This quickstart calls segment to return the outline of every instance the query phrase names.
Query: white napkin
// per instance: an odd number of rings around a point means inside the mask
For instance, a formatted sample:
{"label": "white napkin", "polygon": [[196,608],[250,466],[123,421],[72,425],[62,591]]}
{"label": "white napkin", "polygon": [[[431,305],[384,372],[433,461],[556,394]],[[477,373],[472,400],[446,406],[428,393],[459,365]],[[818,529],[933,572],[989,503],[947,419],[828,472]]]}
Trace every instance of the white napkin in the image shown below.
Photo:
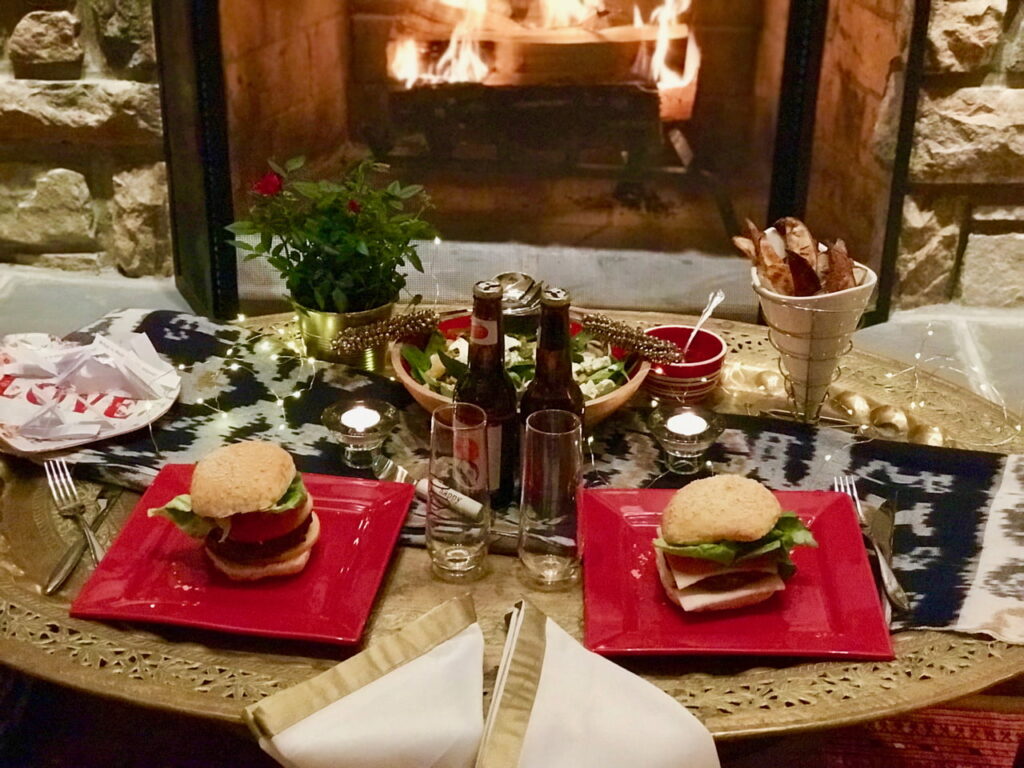
{"label": "white napkin", "polygon": [[512,612],[509,630],[476,768],[576,768],[720,768],[712,736],[685,707],[658,688],[607,659],[586,650],[554,622],[529,603],[522,600]]}
{"label": "white napkin", "polygon": [[483,637],[468,596],[443,603],[394,635],[384,638],[360,653],[312,679],[281,692],[247,708],[245,718],[266,753],[288,768],[468,768],[473,765],[483,727],[481,699],[483,659]]}

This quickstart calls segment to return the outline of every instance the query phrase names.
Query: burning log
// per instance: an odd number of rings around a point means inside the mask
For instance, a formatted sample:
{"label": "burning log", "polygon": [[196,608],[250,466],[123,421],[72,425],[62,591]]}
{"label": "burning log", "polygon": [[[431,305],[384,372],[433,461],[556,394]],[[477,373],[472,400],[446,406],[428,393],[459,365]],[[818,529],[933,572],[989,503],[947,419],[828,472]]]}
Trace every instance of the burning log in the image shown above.
{"label": "burning log", "polygon": [[[448,40],[453,32],[466,18],[466,10],[435,0],[417,0],[409,3],[402,17],[403,31],[416,39],[425,41]],[[503,34],[514,34],[525,27],[509,17],[487,9],[481,13],[480,28]]]}
{"label": "burning log", "polygon": [[[636,70],[636,64],[641,54],[641,47],[654,45],[658,31],[654,26],[617,26],[598,31],[588,31],[581,29],[535,29],[517,26],[504,32],[483,28],[466,35],[489,53],[488,60],[491,70],[483,81],[487,85],[499,86],[557,84],[577,84],[581,85],[643,82],[648,80],[646,73]],[[691,32],[687,24],[676,24],[669,29],[667,45],[685,48]],[[420,41],[421,45],[444,50],[446,38]]]}

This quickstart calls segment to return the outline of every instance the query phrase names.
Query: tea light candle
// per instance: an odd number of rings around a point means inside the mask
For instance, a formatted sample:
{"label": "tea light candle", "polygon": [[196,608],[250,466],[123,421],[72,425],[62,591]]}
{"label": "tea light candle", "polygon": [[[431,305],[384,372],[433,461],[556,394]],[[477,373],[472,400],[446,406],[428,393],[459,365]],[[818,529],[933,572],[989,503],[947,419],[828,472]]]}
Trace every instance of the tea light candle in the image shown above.
{"label": "tea light candle", "polygon": [[670,471],[680,474],[693,474],[700,470],[704,455],[721,432],[720,422],[716,414],[708,409],[696,406],[662,405],[653,411],[648,422],[652,434],[665,452],[667,466]]}
{"label": "tea light candle", "polygon": [[366,468],[371,466],[375,455],[380,449],[395,423],[397,419],[397,410],[391,405],[383,401],[371,399],[343,399],[323,410],[322,421],[334,434],[342,447],[342,460],[348,466],[358,468]]}
{"label": "tea light candle", "polygon": [[379,412],[363,405],[358,405],[342,413],[340,420],[341,424],[352,429],[359,431],[364,431],[378,424],[381,420],[381,416]]}
{"label": "tea light candle", "polygon": [[693,412],[684,412],[669,417],[665,423],[665,426],[669,431],[682,436],[693,436],[698,435],[706,430],[708,426],[708,421],[697,414]]}

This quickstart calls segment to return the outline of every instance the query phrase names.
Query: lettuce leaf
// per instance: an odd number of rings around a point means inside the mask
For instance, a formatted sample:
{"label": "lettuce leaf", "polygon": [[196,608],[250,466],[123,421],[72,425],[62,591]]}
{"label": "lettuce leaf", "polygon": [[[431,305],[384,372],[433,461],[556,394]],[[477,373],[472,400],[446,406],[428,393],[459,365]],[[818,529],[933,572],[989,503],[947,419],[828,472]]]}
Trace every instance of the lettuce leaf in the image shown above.
{"label": "lettuce leaf", "polygon": [[294,477],[289,486],[278,502],[269,508],[258,511],[271,512],[282,512],[287,511],[299,506],[305,502],[308,493],[303,483],[301,473],[296,472]]}
{"label": "lettuce leaf", "polygon": [[725,565],[729,565],[736,560],[740,546],[740,542],[724,541],[709,543],[698,543],[687,545],[671,545],[662,538],[657,538],[654,542],[654,546],[666,553],[678,556],[709,560]]}
{"label": "lettuce leaf", "polygon": [[766,535],[753,542],[722,541],[707,543],[681,544],[670,544],[660,537],[654,541],[654,546],[667,554],[709,560],[723,565],[727,565],[773,553],[780,566],[780,573],[785,578],[795,570],[788,553],[795,546],[817,546],[817,542],[801,520],[793,512],[784,512],[775,525]]}
{"label": "lettuce leaf", "polygon": [[147,513],[149,517],[163,517],[174,523],[186,534],[195,538],[203,538],[216,527],[210,518],[201,517],[193,512],[190,495],[184,494],[176,497],[162,507],[150,508]]}
{"label": "lettuce leaf", "polygon": [[[183,494],[176,497],[162,507],[148,509],[148,517],[163,517],[174,523],[186,534],[195,538],[204,538],[212,529],[219,528],[226,533],[230,528],[230,518],[208,518],[195,514],[192,510],[191,498],[189,494]],[[308,494],[302,480],[301,474],[297,472],[282,497],[272,507],[257,511],[268,512],[284,512],[304,504]]]}

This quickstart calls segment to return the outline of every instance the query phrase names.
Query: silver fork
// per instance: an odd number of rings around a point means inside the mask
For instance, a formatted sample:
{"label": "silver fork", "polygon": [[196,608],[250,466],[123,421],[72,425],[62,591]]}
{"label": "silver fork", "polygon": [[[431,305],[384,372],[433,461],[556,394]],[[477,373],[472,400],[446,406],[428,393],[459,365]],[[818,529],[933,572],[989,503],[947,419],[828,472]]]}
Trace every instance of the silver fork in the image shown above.
{"label": "silver fork", "polygon": [[75,520],[87,542],[93,559],[97,564],[104,557],[104,551],[93,531],[84,518],[84,504],[79,495],[67,464],[63,458],[44,461],[44,467],[51,495],[60,514]]}
{"label": "silver fork", "polygon": [[[848,494],[853,501],[860,526],[866,537],[870,542],[876,555],[884,593],[891,605],[903,611],[909,610],[910,606],[909,600],[905,592],[900,585],[894,572],[879,543],[867,533],[870,529],[870,525],[860,500],[855,478],[851,476],[839,476],[834,479],[834,490]],[[887,619],[889,613],[887,609]]]}

